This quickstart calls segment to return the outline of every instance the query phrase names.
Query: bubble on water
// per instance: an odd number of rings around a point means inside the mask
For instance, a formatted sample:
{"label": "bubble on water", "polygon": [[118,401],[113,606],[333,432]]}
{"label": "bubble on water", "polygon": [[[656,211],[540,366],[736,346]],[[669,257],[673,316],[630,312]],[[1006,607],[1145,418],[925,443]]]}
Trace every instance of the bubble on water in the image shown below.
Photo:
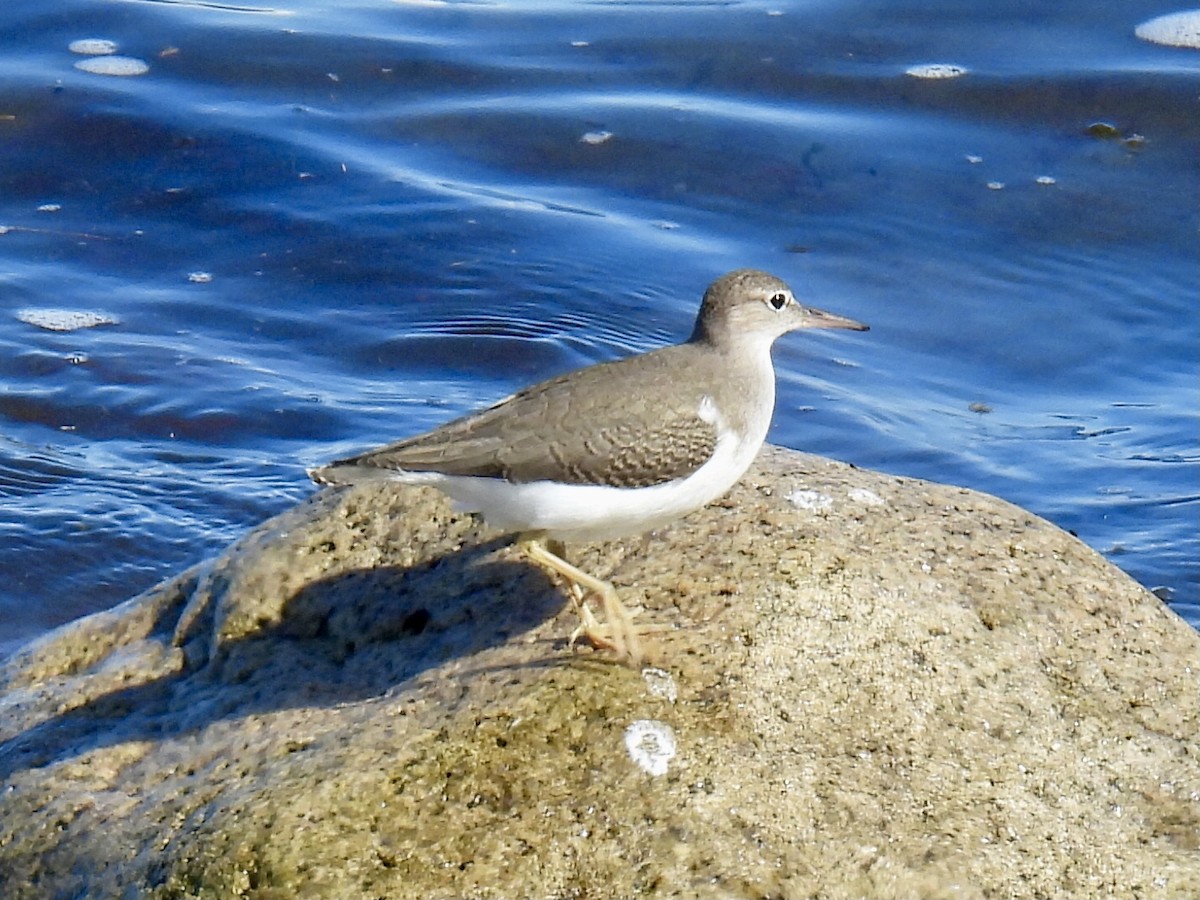
{"label": "bubble on water", "polygon": [[204,284],[209,283],[214,279],[212,273],[201,271],[195,271],[188,274],[188,281],[193,283]]}
{"label": "bubble on water", "polygon": [[16,318],[20,321],[46,330],[66,332],[106,325],[116,325],[119,321],[116,317],[94,311],[76,310],[57,308],[27,308],[16,311]]}
{"label": "bubble on water", "polygon": [[1188,48],[1200,48],[1200,10],[1189,10],[1156,17],[1135,27],[1135,35],[1140,39],[1161,45]]}
{"label": "bubble on water", "polygon": [[116,76],[136,76],[146,74],[149,70],[149,65],[144,61],[133,57],[117,56],[95,56],[75,62],[75,68],[92,74]]}
{"label": "bubble on water", "polygon": [[906,74],[912,77],[926,79],[946,79],[959,77],[966,74],[968,70],[964,67],[952,64],[924,64],[911,66],[906,70]]}
{"label": "bubble on water", "polygon": [[580,137],[580,142],[593,145],[605,143],[613,137],[613,133],[609,131],[600,130],[598,131],[591,131],[584,134]]}
{"label": "bubble on water", "polygon": [[107,39],[93,38],[73,40],[67,47],[73,53],[83,55],[111,55],[116,53],[118,49],[117,43]]}

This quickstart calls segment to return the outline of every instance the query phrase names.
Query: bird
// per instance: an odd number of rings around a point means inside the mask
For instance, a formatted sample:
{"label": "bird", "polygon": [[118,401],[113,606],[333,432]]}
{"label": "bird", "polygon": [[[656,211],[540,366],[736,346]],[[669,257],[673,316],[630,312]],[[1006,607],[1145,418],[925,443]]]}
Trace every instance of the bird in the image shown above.
{"label": "bird", "polygon": [[[801,303],[785,281],[762,270],[738,269],[715,279],[706,290],[688,340],[612,361],[586,366],[529,386],[484,409],[466,414],[429,431],[309,470],[308,474],[319,486],[391,482],[434,486],[455,501],[458,509],[480,514],[487,525],[513,535],[530,560],[564,579],[582,623],[571,636],[572,646],[580,636],[634,668],[641,666],[645,655],[633,617],[611,584],[576,567],[565,559],[566,542],[611,540],[654,531],[724,495],[745,473],[765,441],[775,405],[775,374],[770,350],[778,337],[801,329],[869,330],[866,324]],[[588,592],[598,596],[605,621],[599,621],[585,602]]]}

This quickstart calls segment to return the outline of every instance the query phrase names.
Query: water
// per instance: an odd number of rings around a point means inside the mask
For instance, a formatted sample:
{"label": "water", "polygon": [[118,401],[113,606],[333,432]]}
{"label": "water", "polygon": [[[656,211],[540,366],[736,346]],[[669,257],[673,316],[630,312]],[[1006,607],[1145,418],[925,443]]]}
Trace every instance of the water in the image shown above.
{"label": "water", "polygon": [[[1195,53],[1138,41],[1134,26],[1171,8],[1140,2],[1062,5],[863,2],[771,3],[288,3],[286,7],[190,2],[16,2],[0,14],[0,653],[79,614],[107,607],[203,558],[310,491],[303,467],[425,428],[545,375],[671,341],[687,333],[703,286],[726,269],[755,265],[783,275],[812,303],[871,323],[871,333],[790,336],[776,348],[781,384],[772,441],[888,471],[974,487],[1023,505],[1078,534],[1200,626],[1197,255],[1200,124]],[[103,37],[150,68],[138,77],[81,72],[69,43]],[[921,62],[965,66],[961,78],[925,81],[904,73]],[[49,309],[94,314],[112,323],[59,331]]]}

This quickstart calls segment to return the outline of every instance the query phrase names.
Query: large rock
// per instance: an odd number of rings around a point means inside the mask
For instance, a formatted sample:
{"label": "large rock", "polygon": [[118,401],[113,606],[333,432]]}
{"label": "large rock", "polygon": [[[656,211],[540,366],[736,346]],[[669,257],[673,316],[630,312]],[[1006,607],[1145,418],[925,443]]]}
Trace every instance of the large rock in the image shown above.
{"label": "large rock", "polygon": [[0,673],[0,896],[7,898],[630,898],[1200,898],[1200,639],[1156,599],[1071,536],[1026,512],[987,496],[769,449],[730,497],[647,539],[572,549],[581,566],[612,579],[649,628],[662,671],[637,672],[565,643],[575,623],[562,588],[427,489],[327,491],[258,528],[220,557],[112,610],[69,625],[8,659]]}

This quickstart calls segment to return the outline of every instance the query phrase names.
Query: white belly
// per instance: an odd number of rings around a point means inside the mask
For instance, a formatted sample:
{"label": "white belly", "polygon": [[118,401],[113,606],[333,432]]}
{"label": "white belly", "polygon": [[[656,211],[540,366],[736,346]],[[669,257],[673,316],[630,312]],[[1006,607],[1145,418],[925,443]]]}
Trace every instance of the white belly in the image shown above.
{"label": "white belly", "polygon": [[701,507],[727,492],[749,467],[764,440],[770,413],[753,434],[740,434],[728,428],[708,397],[700,413],[718,426],[718,441],[711,459],[689,476],[648,487],[621,488],[589,484],[563,484],[544,480],[517,484],[500,479],[425,473],[398,473],[398,480],[434,485],[455,500],[461,509],[480,513],[489,525],[508,532],[540,531],[562,541],[604,540],[655,530]]}

